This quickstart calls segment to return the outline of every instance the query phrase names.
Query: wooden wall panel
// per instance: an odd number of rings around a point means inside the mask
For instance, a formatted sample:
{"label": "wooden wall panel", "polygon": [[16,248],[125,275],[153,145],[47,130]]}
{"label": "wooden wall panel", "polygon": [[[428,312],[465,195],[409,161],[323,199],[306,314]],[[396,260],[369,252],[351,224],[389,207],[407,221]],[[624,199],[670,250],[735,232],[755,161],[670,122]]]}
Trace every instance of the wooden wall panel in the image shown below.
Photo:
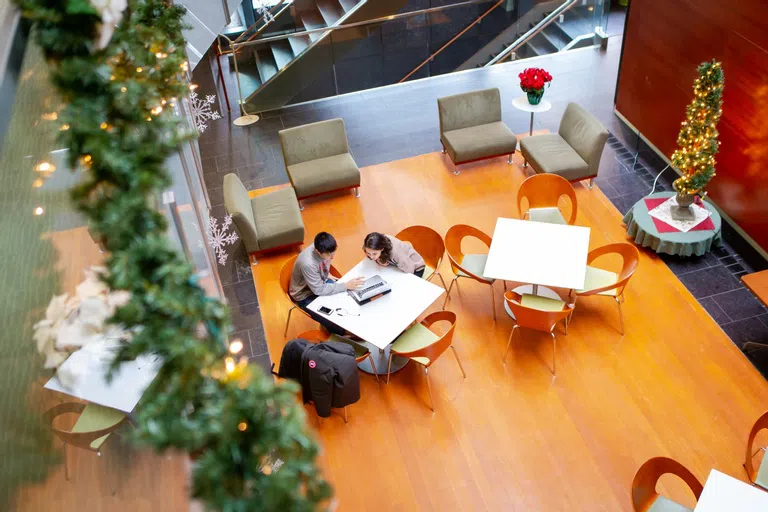
{"label": "wooden wall panel", "polygon": [[714,58],[722,61],[726,79],[723,114],[719,127],[722,145],[718,156],[717,175],[707,189],[715,202],[764,249],[768,250],[768,181],[762,174],[768,172],[768,4],[761,0],[742,0],[726,2],[719,0],[676,1],[663,0],[632,0],[627,23],[617,92],[616,109],[668,158],[676,148],[676,139],[686,106],[691,101],[693,81],[696,77],[696,67],[700,62]]}

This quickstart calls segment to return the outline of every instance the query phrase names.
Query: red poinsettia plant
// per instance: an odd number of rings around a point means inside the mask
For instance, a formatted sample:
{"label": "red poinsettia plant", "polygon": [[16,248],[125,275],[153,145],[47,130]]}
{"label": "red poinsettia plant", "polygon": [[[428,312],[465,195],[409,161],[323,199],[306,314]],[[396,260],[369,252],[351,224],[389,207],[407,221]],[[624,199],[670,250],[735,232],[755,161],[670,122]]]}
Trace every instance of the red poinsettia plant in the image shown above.
{"label": "red poinsettia plant", "polygon": [[542,68],[526,68],[523,72],[519,74],[521,88],[524,92],[533,91],[538,91],[543,90],[544,86],[552,81],[552,75]]}

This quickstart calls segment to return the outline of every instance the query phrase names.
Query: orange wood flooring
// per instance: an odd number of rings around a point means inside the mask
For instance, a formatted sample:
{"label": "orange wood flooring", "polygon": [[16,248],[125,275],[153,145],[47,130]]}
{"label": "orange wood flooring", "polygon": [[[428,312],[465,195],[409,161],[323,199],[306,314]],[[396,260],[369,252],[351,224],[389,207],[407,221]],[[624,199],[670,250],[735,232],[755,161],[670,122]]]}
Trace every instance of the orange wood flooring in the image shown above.
{"label": "orange wood flooring", "polygon": [[[460,293],[453,292],[448,308],[458,314],[455,344],[468,376],[464,380],[451,354],[446,352],[430,369],[436,412],[430,412],[424,375],[414,363],[393,375],[390,384],[377,384],[371,375],[361,374],[362,400],[349,407],[348,425],[337,410],[330,418],[318,421],[311,406],[306,406],[308,421],[323,446],[322,465],[335,490],[340,510],[435,510],[608,511],[631,510],[629,488],[636,469],[650,457],[664,455],[680,460],[704,483],[712,467],[744,481],[743,459],[747,435],[754,421],[768,408],[768,384],[657,256],[643,250],[640,265],[625,294],[626,336],[620,336],[616,304],[607,297],[581,298],[567,337],[558,327],[557,378],[551,376],[551,342],[548,336],[524,330],[503,366],[501,358],[513,321],[502,311],[502,282],[495,283],[498,321],[492,321],[488,286],[462,279]],[[435,153],[363,168],[360,200],[348,193],[307,202],[304,217],[307,244],[320,229],[333,233],[340,245],[334,264],[344,273],[361,259],[363,236],[373,230],[393,234],[412,224],[425,224],[444,234],[451,225],[465,222],[492,234],[497,217],[518,218],[516,192],[525,175],[518,155],[511,166],[502,158],[463,166],[461,176],[454,176],[443,155]],[[278,285],[278,272],[290,253],[263,257],[252,267],[271,358],[279,365],[289,304]],[[578,224],[591,227],[590,249],[626,238],[620,214],[599,189],[577,184]],[[671,477],[663,477],[659,490],[692,506],[692,497]],[[318,325],[301,314],[294,314],[287,338]],[[453,276],[446,257],[440,270],[448,283]],[[426,313],[441,308],[440,299]]]}

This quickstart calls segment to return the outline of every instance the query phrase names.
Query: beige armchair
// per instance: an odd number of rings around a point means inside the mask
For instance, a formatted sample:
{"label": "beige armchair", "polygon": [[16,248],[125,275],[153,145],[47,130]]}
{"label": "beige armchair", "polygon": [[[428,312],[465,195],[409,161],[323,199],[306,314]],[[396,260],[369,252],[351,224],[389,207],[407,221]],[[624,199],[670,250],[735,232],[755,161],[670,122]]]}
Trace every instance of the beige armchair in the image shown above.
{"label": "beige armchair", "polygon": [[337,118],[279,131],[280,142],[287,172],[296,194],[301,209],[303,209],[303,199],[339,190],[355,189],[355,195],[359,198],[360,172],[350,152],[343,119]]}
{"label": "beige armchair", "polygon": [[593,179],[597,176],[602,153],[609,134],[606,128],[591,114],[575,103],[569,103],[561,120],[558,133],[537,135],[521,139],[520,144],[526,167],[529,161],[536,172],[557,174],[571,182],[590,179],[588,187],[592,187]]}
{"label": "beige armchair", "polygon": [[508,163],[512,164],[512,155],[515,151],[517,143],[515,135],[502,121],[500,89],[494,88],[439,98],[437,99],[440,127],[440,139],[443,146],[443,153],[447,153],[454,165],[454,174],[460,174],[457,166],[461,164],[509,154]]}
{"label": "beige armchair", "polygon": [[233,221],[249,255],[253,258],[253,254],[295,246],[300,246],[304,239],[304,227],[295,193],[292,188],[284,188],[251,198],[237,175],[230,173],[224,177],[223,187],[225,207],[228,214],[232,215]]}

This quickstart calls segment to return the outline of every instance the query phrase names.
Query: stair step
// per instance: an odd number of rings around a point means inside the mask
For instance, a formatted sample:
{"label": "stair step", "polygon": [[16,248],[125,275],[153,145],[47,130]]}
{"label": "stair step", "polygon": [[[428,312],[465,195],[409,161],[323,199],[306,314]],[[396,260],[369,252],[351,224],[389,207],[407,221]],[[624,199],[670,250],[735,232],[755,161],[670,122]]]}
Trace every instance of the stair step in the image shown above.
{"label": "stair step", "polygon": [[566,36],[564,36],[560,30],[552,25],[550,25],[543,30],[540,34],[545,39],[558,51],[568,44],[572,40]]}
{"label": "stair step", "polygon": [[315,0],[315,4],[327,26],[334,26],[344,14],[344,10],[340,5],[337,0]]}
{"label": "stair step", "polygon": [[262,83],[260,78],[258,69],[254,60],[246,60],[245,58],[241,58],[238,62],[239,80],[242,95],[245,99],[261,87]]}
{"label": "stair step", "polygon": [[270,46],[271,46],[272,55],[277,68],[282,69],[293,60],[294,54],[291,46],[288,40],[273,41]]}
{"label": "stair step", "polygon": [[298,56],[309,46],[310,42],[309,36],[305,35],[298,35],[289,38],[288,41],[291,48],[294,56]]}
{"label": "stair step", "polygon": [[[328,27],[327,25],[318,11],[307,11],[301,13],[300,18],[301,21],[306,30],[311,30]],[[309,34],[310,41],[314,42],[322,36],[323,32],[316,32],[318,33]]]}
{"label": "stair step", "polygon": [[338,1],[345,13],[350,12],[359,2],[356,0],[338,0]]}
{"label": "stair step", "polygon": [[263,84],[266,82],[277,73],[278,69],[271,51],[270,48],[261,48],[256,51],[254,56],[259,73],[260,78]]}

